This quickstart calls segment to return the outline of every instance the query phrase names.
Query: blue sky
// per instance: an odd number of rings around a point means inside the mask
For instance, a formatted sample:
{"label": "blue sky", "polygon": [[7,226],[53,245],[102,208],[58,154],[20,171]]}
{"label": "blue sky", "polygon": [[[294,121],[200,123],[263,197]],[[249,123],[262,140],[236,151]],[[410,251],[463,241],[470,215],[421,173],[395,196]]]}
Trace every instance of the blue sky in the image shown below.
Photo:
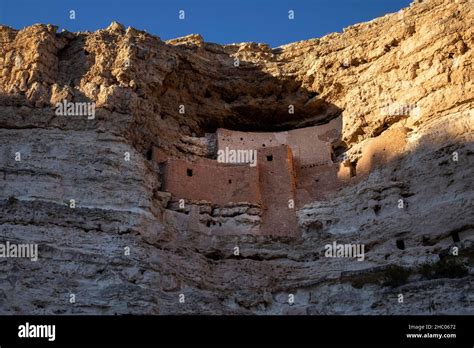
{"label": "blue sky", "polygon": [[[370,20],[388,13],[395,12],[409,5],[412,0],[0,0],[0,24],[11,26],[18,29],[36,23],[50,23],[71,31],[93,31],[106,27],[114,20],[128,26],[132,26],[160,36],[164,40],[195,33],[201,34],[207,42],[227,43],[251,41],[268,43],[273,47],[296,41],[323,36],[328,33],[340,31],[349,25]],[[76,10],[76,20],[69,19],[69,10]],[[288,20],[288,10],[294,10],[295,20]],[[180,10],[185,10],[185,20],[180,20],[178,16]]]}

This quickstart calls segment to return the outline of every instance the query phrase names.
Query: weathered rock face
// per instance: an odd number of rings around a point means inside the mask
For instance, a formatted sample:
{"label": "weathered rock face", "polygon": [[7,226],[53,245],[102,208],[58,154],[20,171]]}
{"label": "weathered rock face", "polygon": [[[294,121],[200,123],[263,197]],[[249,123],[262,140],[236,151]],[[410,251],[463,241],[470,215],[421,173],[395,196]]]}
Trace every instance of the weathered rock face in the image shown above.
{"label": "weathered rock face", "polygon": [[[474,226],[473,143],[473,6],[470,0],[447,1],[433,0],[414,4],[400,12],[345,29],[343,33],[273,48],[260,44],[220,45],[205,43],[198,34],[166,42],[140,31],[115,24],[94,33],[57,33],[54,26],[35,25],[19,31],[0,26],[0,242],[38,243],[39,260],[0,258],[0,314],[45,314],[182,313],[223,314],[452,314],[473,313],[472,272]],[[217,207],[205,202],[194,202],[181,211],[161,187],[158,165],[147,155],[153,145],[167,157],[196,158],[206,153],[194,139],[220,127],[243,131],[276,131],[326,123],[341,115],[342,136],[334,145],[334,161],[349,164],[352,176],[350,184],[297,210],[300,239],[265,236],[212,234],[214,223],[250,231],[260,220],[258,207],[248,205]],[[325,257],[325,245],[335,242],[365,244],[365,259]],[[55,115],[55,104],[62,101],[95,102],[95,118]],[[76,303],[70,303],[70,294],[76,294]],[[289,294],[294,294],[294,303],[289,303]]]}

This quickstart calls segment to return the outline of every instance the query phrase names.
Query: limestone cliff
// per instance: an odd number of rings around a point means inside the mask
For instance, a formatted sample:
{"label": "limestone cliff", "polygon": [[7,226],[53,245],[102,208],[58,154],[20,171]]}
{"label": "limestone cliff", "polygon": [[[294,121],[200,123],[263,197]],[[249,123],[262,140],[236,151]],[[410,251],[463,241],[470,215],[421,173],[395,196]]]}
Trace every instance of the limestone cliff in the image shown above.
{"label": "limestone cliff", "polygon": [[[0,241],[39,244],[39,259],[35,262],[23,259],[0,259],[0,314],[168,314],[175,313],[228,314],[473,314],[472,268],[474,232],[473,137],[473,8],[471,0],[429,0],[416,2],[404,10],[319,38],[271,49],[265,44],[246,43],[229,45],[210,44],[197,34],[165,42],[144,32],[113,23],[106,29],[88,33],[59,32],[52,25],[34,25],[21,30],[0,26]],[[221,127],[241,131],[279,131],[326,124],[339,117],[342,121],[340,138],[332,143],[335,163],[352,165],[351,183],[297,210],[299,239],[249,235],[214,235],[206,232],[206,221],[197,228],[204,214],[235,228],[251,230],[258,221],[258,208],[248,205],[213,208],[207,202],[194,202],[181,212],[167,193],[161,191],[159,164],[151,160],[150,150],[157,147],[163,156],[191,159],[207,156],[199,139]],[[333,242],[365,244],[365,260],[325,257],[324,246]],[[63,101],[95,103],[94,118],[56,116],[56,103]],[[295,295],[294,303],[288,303],[289,294]],[[76,302],[70,304],[70,294],[75,294]]]}

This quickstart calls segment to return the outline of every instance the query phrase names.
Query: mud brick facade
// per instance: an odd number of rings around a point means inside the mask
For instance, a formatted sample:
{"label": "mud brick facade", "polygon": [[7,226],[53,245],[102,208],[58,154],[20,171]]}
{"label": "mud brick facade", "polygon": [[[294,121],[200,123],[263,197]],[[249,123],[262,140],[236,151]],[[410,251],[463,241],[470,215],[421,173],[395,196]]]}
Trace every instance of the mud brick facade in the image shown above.
{"label": "mud brick facade", "polygon": [[[333,145],[340,139],[341,127],[341,119],[337,118],[324,125],[298,129],[283,132],[263,133],[234,131],[225,129],[218,129],[216,133],[217,143],[214,150],[244,150],[257,151],[257,165],[253,167],[248,164],[225,164],[206,158],[201,158],[193,162],[180,159],[168,159],[164,163],[163,190],[170,192],[174,198],[195,201],[204,201],[221,206],[246,203],[259,205],[261,209],[261,223],[258,230],[252,229],[252,234],[287,236],[295,237],[299,235],[296,218],[296,209],[315,200],[322,199],[339,188],[351,178],[351,168],[346,165],[333,163]],[[155,150],[152,157],[157,161],[163,162],[163,154]]]}
{"label": "mud brick facade", "polygon": [[227,147],[230,149],[244,149],[248,150],[259,149],[283,145],[287,145],[291,148],[296,166],[301,166],[315,164],[319,165],[332,163],[331,158],[331,142],[340,138],[341,128],[341,116],[326,124],[318,126],[303,128],[281,132],[260,133],[256,132],[243,132],[221,129],[217,129],[217,139],[218,149],[224,149]]}
{"label": "mud brick facade", "polygon": [[295,199],[295,176],[293,158],[291,149],[286,145],[261,149],[258,152],[257,166],[259,171],[259,186],[261,191],[262,201],[262,219],[261,234],[266,235],[278,235],[283,236],[287,235],[298,236],[297,225],[294,203]]}
{"label": "mud brick facade", "polygon": [[214,203],[220,205],[245,202],[253,204],[257,204],[261,202],[258,174],[257,168],[246,165],[229,165],[218,163],[217,161],[206,159],[202,159],[196,162],[192,162],[180,159],[171,159],[165,162],[164,171],[163,190],[171,192],[176,198],[190,200],[202,200]]}

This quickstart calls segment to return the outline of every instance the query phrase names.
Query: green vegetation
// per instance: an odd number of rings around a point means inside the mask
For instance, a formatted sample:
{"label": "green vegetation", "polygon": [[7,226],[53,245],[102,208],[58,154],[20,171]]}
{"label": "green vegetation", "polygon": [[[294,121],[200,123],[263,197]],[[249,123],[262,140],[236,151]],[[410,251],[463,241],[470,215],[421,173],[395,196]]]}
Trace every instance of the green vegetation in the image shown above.
{"label": "green vegetation", "polygon": [[397,265],[390,265],[383,273],[383,285],[386,286],[396,287],[407,283],[408,279],[411,274],[411,270]]}
{"label": "green vegetation", "polygon": [[428,279],[445,278],[460,278],[465,276],[468,274],[468,270],[461,260],[455,257],[445,257],[434,263],[430,263],[423,265],[420,269],[420,273],[423,277]]}
{"label": "green vegetation", "polygon": [[12,195],[8,197],[7,204],[10,205],[14,205],[17,201],[18,203],[18,201],[15,196]]}

